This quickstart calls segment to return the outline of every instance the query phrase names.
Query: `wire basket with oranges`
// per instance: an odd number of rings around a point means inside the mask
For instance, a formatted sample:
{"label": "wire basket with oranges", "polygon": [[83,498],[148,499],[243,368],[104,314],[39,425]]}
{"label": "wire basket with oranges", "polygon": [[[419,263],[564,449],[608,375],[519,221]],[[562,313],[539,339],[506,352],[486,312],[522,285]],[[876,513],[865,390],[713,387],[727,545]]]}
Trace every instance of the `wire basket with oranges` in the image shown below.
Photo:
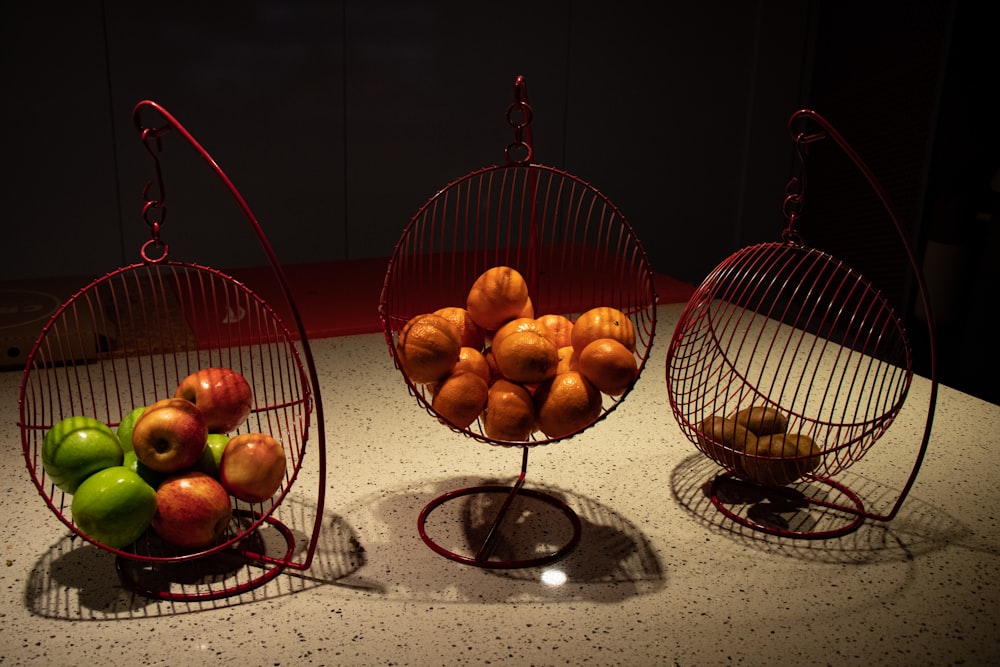
{"label": "wire basket with oranges", "polygon": [[507,120],[515,130],[505,164],[480,169],[453,181],[428,200],[409,221],[394,248],[384,280],[378,311],[390,353],[413,396],[432,416],[456,432],[492,445],[524,448],[525,463],[528,449],[573,437],[607,417],[630,394],[647,361],[655,332],[656,302],[653,274],[641,243],[621,211],[592,185],[562,170],[532,162],[530,123],[532,114],[522,76],[517,78]]}

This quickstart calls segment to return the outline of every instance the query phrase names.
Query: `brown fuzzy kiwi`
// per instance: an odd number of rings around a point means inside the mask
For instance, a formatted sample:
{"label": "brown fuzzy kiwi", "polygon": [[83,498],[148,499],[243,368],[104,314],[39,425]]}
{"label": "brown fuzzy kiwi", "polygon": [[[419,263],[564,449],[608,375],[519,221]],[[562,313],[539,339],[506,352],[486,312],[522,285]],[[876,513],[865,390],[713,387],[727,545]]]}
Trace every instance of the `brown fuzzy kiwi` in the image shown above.
{"label": "brown fuzzy kiwi", "polygon": [[815,470],[822,463],[821,451],[810,437],[799,434],[772,434],[757,438],[755,448],[746,450],[747,455],[743,462],[745,478],[763,485],[784,486]]}
{"label": "brown fuzzy kiwi", "polygon": [[774,408],[762,406],[752,406],[739,411],[730,417],[759,437],[773,434],[786,433],[788,426],[788,420],[786,416]]}
{"label": "brown fuzzy kiwi", "polygon": [[742,470],[741,462],[743,458],[743,452],[750,448],[756,451],[756,436],[733,419],[716,416],[711,416],[704,419],[701,423],[698,435],[698,441],[703,451],[711,458],[722,465],[740,474]]}

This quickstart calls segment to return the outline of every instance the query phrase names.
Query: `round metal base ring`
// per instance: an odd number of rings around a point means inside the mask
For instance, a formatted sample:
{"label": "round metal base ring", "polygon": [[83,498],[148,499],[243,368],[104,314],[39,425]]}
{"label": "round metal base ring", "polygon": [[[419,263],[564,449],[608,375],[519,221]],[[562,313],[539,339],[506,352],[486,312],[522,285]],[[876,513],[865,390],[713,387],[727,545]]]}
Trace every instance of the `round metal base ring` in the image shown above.
{"label": "round metal base ring", "polygon": [[[235,549],[227,549],[190,560],[165,560],[157,562],[139,562],[119,556],[116,560],[116,571],[119,578],[128,590],[148,598],[172,601],[210,601],[234,596],[260,587],[273,579],[281,573],[294,552],[295,539],[291,530],[272,516],[267,516],[264,522],[278,531],[284,539],[287,547],[284,557],[265,560],[246,555]],[[180,568],[189,568],[195,575],[211,569],[205,566],[210,560],[213,565],[219,566],[223,573],[231,573],[240,570],[248,570],[252,567],[262,569],[259,573],[231,584],[223,584],[217,587],[211,584],[197,582],[183,585],[199,588],[194,593],[183,590],[176,592],[169,586],[171,574],[176,574]],[[245,511],[239,511],[240,515],[253,515]],[[158,582],[160,586],[151,585]],[[149,580],[144,583],[141,579]]]}
{"label": "round metal base ring", "polygon": [[[418,518],[418,527],[420,535],[427,546],[440,555],[458,562],[483,568],[502,569],[514,569],[546,565],[560,559],[572,551],[579,543],[582,531],[582,524],[575,511],[560,499],[546,493],[535,490],[497,485],[485,485],[456,490],[437,497],[424,507]],[[433,511],[447,502],[466,496],[487,493],[504,493],[509,495],[513,493],[534,499],[557,509],[569,522],[572,528],[572,534],[569,540],[556,550],[538,557],[516,560],[506,560],[492,559],[489,546],[489,536],[475,555],[461,554],[450,550],[435,542],[426,531],[426,520]],[[503,518],[503,511],[495,521],[494,528],[498,527]]]}
{"label": "round metal base ring", "polygon": [[[861,499],[852,491],[845,486],[828,478],[809,476],[809,480],[830,487],[847,499],[848,504],[838,504],[810,497],[790,487],[770,487],[740,480],[731,471],[716,475],[711,486],[711,500],[713,505],[728,518],[739,524],[768,534],[801,539],[823,539],[843,536],[858,529],[867,516]],[[752,516],[754,507],[761,507],[763,502],[751,507],[751,511],[742,513],[730,506],[723,498],[722,487],[724,483],[743,484],[769,499],[771,503],[792,512],[811,506],[824,507],[828,514],[836,513],[843,520],[836,525],[821,529],[814,528],[798,529],[792,528],[774,512],[757,512],[763,518],[759,521]]]}

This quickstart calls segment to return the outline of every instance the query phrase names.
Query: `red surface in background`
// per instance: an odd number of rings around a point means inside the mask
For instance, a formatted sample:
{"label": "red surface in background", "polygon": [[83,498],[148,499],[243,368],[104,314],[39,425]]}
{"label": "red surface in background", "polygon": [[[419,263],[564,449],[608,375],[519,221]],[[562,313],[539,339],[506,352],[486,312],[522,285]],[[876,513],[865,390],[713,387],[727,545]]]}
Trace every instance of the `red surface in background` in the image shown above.
{"label": "red surface in background", "polygon": [[[382,328],[378,315],[378,308],[388,263],[386,257],[335,262],[297,264],[284,266],[283,271],[307,335],[310,339],[381,332]],[[294,317],[271,267],[256,267],[226,271],[269,304],[296,339],[297,329]],[[659,303],[686,303],[694,291],[694,286],[656,272],[653,277]],[[185,313],[195,335],[201,341],[205,326],[204,318],[209,314],[184,307]],[[219,313],[219,321],[223,321],[228,313]]]}

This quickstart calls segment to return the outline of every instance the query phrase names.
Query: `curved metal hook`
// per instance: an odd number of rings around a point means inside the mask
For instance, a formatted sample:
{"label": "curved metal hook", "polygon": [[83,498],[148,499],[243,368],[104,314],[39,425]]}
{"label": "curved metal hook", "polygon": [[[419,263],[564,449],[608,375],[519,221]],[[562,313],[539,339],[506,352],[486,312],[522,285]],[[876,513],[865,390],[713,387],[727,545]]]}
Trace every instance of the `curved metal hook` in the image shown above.
{"label": "curved metal hook", "polygon": [[[799,109],[789,117],[788,127],[794,141],[803,148],[809,143],[830,137],[849,158],[863,175],[877,196],[896,229],[899,239],[904,249],[917,284],[919,294],[924,308],[929,339],[930,353],[930,373],[931,387],[928,412],[924,434],[914,468],[892,510],[882,518],[888,520],[895,516],[912,487],[926,451],[933,421],[938,387],[935,330],[929,295],[921,267],[917,260],[908,237],[892,204],[877,178],[860,156],[825,118],[812,109]],[[822,131],[809,134],[796,129],[796,125],[803,120],[812,121],[820,127]]]}

